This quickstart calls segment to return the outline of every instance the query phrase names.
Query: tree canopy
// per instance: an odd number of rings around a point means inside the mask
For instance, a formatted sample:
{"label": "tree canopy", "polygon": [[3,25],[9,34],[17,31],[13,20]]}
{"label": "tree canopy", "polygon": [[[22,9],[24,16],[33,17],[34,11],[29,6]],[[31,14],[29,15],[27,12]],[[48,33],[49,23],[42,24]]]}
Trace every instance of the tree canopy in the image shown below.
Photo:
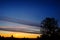
{"label": "tree canopy", "polygon": [[44,19],[41,23],[41,26],[43,30],[42,33],[44,34],[40,37],[44,40],[46,39],[47,40],[51,40],[49,39],[54,40],[59,39],[60,40],[60,28],[58,27],[58,23],[56,19],[54,18],[48,18]]}
{"label": "tree canopy", "polygon": [[56,19],[54,18],[48,18],[44,19],[41,23],[41,26],[44,30],[45,33],[49,32],[50,33],[54,33],[57,29],[58,27],[58,23]]}

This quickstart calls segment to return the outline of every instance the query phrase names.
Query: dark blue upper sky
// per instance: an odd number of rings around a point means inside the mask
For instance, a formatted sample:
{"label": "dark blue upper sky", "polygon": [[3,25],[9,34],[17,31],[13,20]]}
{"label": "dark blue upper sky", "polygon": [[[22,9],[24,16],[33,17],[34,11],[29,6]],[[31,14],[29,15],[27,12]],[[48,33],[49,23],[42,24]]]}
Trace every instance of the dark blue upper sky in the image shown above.
{"label": "dark blue upper sky", "polygon": [[33,22],[40,23],[41,21],[42,20],[46,17],[52,17],[56,18],[60,23],[60,1],[58,0],[0,0],[0,16],[4,16],[8,17],[15,18],[23,20],[32,21]]}

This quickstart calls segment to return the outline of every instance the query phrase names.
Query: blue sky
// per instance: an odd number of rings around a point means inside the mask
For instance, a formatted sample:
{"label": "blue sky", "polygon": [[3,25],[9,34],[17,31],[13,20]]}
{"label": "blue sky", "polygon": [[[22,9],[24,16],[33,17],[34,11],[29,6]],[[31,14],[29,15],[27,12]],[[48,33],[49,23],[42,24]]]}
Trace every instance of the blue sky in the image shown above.
{"label": "blue sky", "polygon": [[[44,19],[47,17],[52,17],[56,18],[59,22],[60,25],[60,2],[57,0],[0,0],[0,16],[4,17],[2,16],[13,18],[24,20],[29,21],[36,23],[38,23],[38,24]],[[2,24],[5,25],[6,25],[6,24]],[[1,22],[0,24],[1,26]],[[7,25],[8,25],[9,24],[7,24]],[[10,23],[10,25],[11,25],[11,24]]]}
{"label": "blue sky", "polygon": [[32,21],[36,22],[40,22],[43,18],[48,17],[55,17],[55,18],[60,20],[59,17],[60,17],[59,13],[60,14],[59,10],[60,12],[60,6],[59,1],[53,0],[48,0],[50,1],[46,0],[45,1],[43,0],[44,1],[39,0],[41,1],[37,0],[28,0],[30,1],[26,0],[25,1],[23,0],[22,1],[20,0],[21,1],[18,0],[13,1],[15,0],[9,0],[11,1],[3,0],[5,1],[0,1],[0,13],[1,15],[0,16],[5,16],[14,18],[18,18],[19,19]]}

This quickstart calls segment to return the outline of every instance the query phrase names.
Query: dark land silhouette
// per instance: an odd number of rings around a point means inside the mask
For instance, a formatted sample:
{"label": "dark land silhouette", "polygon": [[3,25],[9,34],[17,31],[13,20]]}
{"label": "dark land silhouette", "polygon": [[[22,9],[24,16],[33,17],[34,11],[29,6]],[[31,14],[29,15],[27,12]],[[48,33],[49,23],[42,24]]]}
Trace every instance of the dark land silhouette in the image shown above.
{"label": "dark land silhouette", "polygon": [[10,36],[12,37],[4,37],[0,36],[0,40],[39,40],[40,38],[39,37],[35,38],[17,38],[13,37],[13,35]]}

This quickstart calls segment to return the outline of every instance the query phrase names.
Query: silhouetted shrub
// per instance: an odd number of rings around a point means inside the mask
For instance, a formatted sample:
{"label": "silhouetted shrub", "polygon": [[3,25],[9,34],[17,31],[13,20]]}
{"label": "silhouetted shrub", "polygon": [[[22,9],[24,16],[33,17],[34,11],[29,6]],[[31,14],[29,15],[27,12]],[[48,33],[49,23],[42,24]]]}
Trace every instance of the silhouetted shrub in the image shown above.
{"label": "silhouetted shrub", "polygon": [[47,40],[54,39],[52,40],[57,40],[58,39],[59,40],[60,38],[59,39],[60,35],[57,34],[60,34],[60,32],[58,28],[59,28],[58,25],[58,23],[56,19],[54,18],[47,18],[45,19],[41,22],[41,26],[43,29],[43,33],[42,31],[43,35],[42,34],[41,39]]}

